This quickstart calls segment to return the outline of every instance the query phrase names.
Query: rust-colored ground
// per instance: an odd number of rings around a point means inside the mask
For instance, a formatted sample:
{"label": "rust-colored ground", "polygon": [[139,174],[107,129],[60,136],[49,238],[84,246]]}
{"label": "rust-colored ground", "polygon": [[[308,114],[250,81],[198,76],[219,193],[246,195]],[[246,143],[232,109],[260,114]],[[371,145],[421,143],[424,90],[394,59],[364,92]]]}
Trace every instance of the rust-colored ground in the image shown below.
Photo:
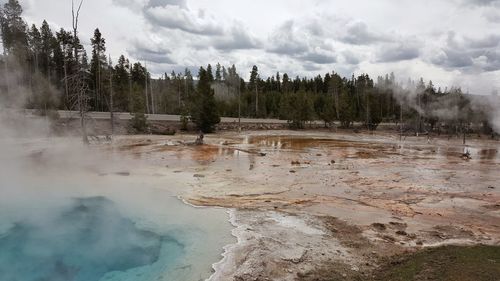
{"label": "rust-colored ground", "polygon": [[[461,143],[461,139],[408,137],[399,143],[399,136],[386,133],[368,134],[278,131],[274,132],[225,133],[206,137],[207,144],[203,146],[188,145],[196,138],[188,135],[169,137],[125,137],[117,140],[114,147],[164,169],[165,175],[192,175],[195,179],[179,195],[194,205],[227,207],[233,209],[233,222],[238,226],[237,237],[246,240],[231,248],[228,260],[215,277],[224,280],[294,280],[307,276],[320,266],[336,264],[337,275],[347,277],[371,272],[377,268],[379,258],[424,247],[448,244],[498,244],[500,240],[500,142],[484,139],[469,140],[465,148]],[[468,150],[473,158],[465,160],[461,157],[464,150]],[[319,231],[311,232],[307,226]]]}

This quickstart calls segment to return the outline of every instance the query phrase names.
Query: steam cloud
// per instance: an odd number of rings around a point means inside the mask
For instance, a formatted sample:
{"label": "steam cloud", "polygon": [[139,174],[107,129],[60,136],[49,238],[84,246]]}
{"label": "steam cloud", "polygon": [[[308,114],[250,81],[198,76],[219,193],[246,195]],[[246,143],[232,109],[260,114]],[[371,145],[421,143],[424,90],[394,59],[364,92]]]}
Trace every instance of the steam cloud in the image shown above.
{"label": "steam cloud", "polygon": [[[409,82],[392,85],[391,90],[398,103],[417,111],[421,116],[430,116],[435,117],[442,121],[452,121],[460,119],[467,119],[468,112],[461,110],[457,100],[457,95],[450,94],[428,102],[425,109],[420,103],[418,96],[422,94],[416,87],[414,82],[410,81]],[[492,128],[496,133],[500,134],[500,98],[496,91],[489,96],[483,96],[471,94],[462,94],[470,103],[470,107],[474,112],[476,118],[475,122],[480,122],[479,118],[483,118],[488,121]],[[451,93],[459,91],[459,88],[452,88],[448,91]]]}

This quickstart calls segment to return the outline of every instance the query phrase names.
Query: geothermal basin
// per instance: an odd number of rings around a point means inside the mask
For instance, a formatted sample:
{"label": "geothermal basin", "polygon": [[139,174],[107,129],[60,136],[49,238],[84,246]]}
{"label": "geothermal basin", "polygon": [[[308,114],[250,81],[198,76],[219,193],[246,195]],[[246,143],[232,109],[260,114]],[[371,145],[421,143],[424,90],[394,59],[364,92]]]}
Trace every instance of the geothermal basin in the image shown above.
{"label": "geothermal basin", "polygon": [[[387,259],[444,245],[487,245],[498,247],[500,241],[499,142],[483,138],[469,139],[465,147],[459,138],[435,137],[431,138],[407,137],[401,142],[396,134],[311,131],[277,131],[271,132],[220,133],[206,136],[204,146],[190,145],[197,136],[186,134],[171,136],[116,136],[112,143],[98,142],[82,149],[78,139],[27,140],[1,146],[0,167],[0,275],[8,280],[204,280],[386,280],[375,278]],[[462,158],[463,149],[470,151],[471,159]],[[194,207],[182,201],[204,208]]]}
{"label": "geothermal basin", "polygon": [[235,242],[226,210],[218,208],[196,208],[182,202],[172,190],[180,184],[157,175],[142,173],[139,166],[132,172],[123,172],[108,160],[99,159],[99,165],[87,165],[86,161],[95,161],[92,155],[78,164],[61,163],[59,158],[53,157],[62,152],[73,154],[64,148],[34,148],[29,144],[23,153],[4,153],[1,158],[2,167],[0,183],[0,280],[10,281],[71,280],[77,281],[100,280],[205,280],[213,274],[212,265],[221,260],[224,246]]}

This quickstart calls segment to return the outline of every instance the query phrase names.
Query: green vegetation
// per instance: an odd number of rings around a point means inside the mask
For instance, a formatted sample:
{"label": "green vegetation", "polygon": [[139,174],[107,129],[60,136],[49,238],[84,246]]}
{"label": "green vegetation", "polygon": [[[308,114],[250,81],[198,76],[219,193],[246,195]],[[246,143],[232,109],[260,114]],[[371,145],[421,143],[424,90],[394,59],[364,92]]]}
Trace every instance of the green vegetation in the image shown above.
{"label": "green vegetation", "polygon": [[500,246],[445,246],[421,250],[415,253],[394,257],[388,257],[385,261],[381,261],[382,266],[358,271],[352,271],[349,265],[343,264],[339,262],[321,266],[316,269],[299,276],[300,280],[309,281],[428,281],[495,281],[499,280],[500,272]]}
{"label": "green vegetation", "polygon": [[213,91],[210,86],[214,79],[211,73],[211,68],[209,64],[206,71],[202,66],[199,71],[199,78],[197,90],[195,95],[191,99],[191,120],[197,125],[198,129],[205,133],[209,133],[215,131],[215,125],[220,122],[220,117],[218,113],[214,95]]}
{"label": "green vegetation", "polygon": [[490,281],[499,280],[500,274],[500,247],[496,246],[477,246],[471,247],[448,246],[436,248],[427,249],[412,255],[391,262],[380,270],[376,280],[393,281],[433,280],[434,281]]}
{"label": "green vegetation", "polygon": [[133,116],[130,120],[130,130],[134,133],[147,133],[149,130],[149,126],[147,121],[147,117],[144,113],[140,112],[137,112],[132,114]]}
{"label": "green vegetation", "polygon": [[306,121],[313,120],[313,109],[312,100],[308,98],[306,92],[302,90],[295,93],[288,93],[283,96],[280,103],[281,115],[282,119],[288,120],[291,128],[300,129],[304,127],[304,122]]}

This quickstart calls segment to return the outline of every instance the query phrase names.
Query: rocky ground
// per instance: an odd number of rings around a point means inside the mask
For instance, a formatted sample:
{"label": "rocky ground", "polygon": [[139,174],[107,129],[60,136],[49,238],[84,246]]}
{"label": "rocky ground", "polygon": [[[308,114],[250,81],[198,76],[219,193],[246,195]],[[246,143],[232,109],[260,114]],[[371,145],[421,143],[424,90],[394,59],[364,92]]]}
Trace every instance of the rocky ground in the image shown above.
{"label": "rocky ground", "polygon": [[[227,247],[224,262],[218,264],[214,280],[367,280],[375,276],[387,258],[416,251],[422,248],[451,244],[467,245],[483,244],[500,245],[500,163],[499,142],[486,139],[471,139],[464,148],[460,139],[416,137],[406,137],[400,143],[399,136],[389,133],[365,133],[314,131],[230,132],[207,136],[203,146],[191,145],[196,137],[192,135],[162,136],[137,136],[117,137],[107,148],[141,159],[156,167],[155,171],[169,180],[181,180],[187,184],[177,192],[183,199],[194,205],[226,207],[231,210],[231,220],[236,227],[233,234],[238,237],[238,243]],[[469,151],[471,159],[462,158],[464,150]]]}

